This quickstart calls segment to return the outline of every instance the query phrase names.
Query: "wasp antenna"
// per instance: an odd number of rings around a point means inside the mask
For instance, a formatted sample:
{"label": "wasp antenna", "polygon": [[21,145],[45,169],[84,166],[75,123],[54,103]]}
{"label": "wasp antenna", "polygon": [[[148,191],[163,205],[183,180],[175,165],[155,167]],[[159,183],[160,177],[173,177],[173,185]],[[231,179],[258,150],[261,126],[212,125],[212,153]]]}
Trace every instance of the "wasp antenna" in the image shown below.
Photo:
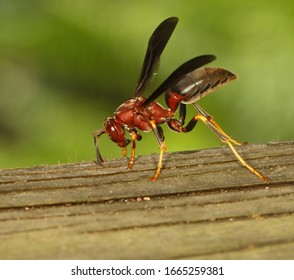
{"label": "wasp antenna", "polygon": [[94,131],[92,132],[94,140],[94,142],[96,150],[96,163],[97,163],[103,166],[103,163],[104,161],[101,155],[98,144],[98,140],[101,135],[107,132],[104,130],[97,130],[99,131]]}

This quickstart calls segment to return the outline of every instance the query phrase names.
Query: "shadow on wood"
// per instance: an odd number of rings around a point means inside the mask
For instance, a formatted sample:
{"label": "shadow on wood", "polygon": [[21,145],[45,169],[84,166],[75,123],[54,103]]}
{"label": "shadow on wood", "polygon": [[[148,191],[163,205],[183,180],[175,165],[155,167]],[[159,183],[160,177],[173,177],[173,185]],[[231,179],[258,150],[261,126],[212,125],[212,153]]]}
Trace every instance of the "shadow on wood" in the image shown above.
{"label": "shadow on wood", "polygon": [[255,176],[242,167],[227,148],[222,148],[165,154],[163,171],[157,182],[148,182],[147,178],[153,175],[159,155],[137,157],[133,170],[127,170],[127,159],[109,160],[104,168],[90,162],[0,170],[0,259],[7,259],[294,259],[294,142],[285,142],[256,145],[248,145],[237,148],[240,153],[250,164],[258,169],[271,179],[270,184],[265,184]]}

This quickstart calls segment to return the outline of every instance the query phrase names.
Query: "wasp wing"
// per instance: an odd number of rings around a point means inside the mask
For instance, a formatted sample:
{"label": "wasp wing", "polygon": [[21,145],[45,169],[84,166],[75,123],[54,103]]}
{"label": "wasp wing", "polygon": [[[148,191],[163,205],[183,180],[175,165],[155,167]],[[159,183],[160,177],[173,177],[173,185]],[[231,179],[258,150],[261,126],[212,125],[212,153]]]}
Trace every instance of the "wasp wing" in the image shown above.
{"label": "wasp wing", "polygon": [[163,21],[155,30],[149,40],[147,49],[142,68],[135,92],[135,96],[140,96],[150,80],[155,74],[159,65],[160,56],[164,49],[175,28],[178,21],[178,17],[170,17]]}
{"label": "wasp wing", "polygon": [[178,83],[185,75],[202,66],[206,64],[215,60],[217,56],[211,55],[203,55],[194,58],[190,60],[183,64],[174,71],[157,89],[147,98],[143,104],[146,105],[154,100],[167,90]]}

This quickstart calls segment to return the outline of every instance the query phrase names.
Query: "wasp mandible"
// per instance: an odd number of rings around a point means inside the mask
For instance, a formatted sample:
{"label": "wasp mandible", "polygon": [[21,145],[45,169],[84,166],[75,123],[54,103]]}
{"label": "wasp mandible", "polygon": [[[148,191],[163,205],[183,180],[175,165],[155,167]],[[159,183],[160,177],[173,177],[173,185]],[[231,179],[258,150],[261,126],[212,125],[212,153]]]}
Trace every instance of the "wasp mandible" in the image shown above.
{"label": "wasp mandible", "polygon": [[[94,140],[96,149],[97,163],[102,164],[103,160],[98,145],[98,140],[101,135],[106,133],[113,142],[123,149],[123,155],[126,156],[126,149],[127,145],[131,144],[131,154],[128,166],[131,170],[135,160],[136,141],[140,141],[142,137],[139,131],[148,132],[153,131],[160,148],[160,152],[158,164],[154,176],[149,179],[153,181],[157,179],[162,168],[163,154],[167,149],[164,134],[160,125],[167,124],[172,131],[180,133],[186,133],[192,131],[199,120],[206,124],[222,142],[228,145],[241,164],[261,179],[268,183],[270,180],[248,164],[238,153],[233,145],[240,145],[243,144],[233,139],[225,133],[212,117],[197,104],[197,101],[210,93],[236,79],[236,75],[225,69],[213,67],[207,68],[202,66],[215,60],[217,56],[211,55],[202,55],[194,58],[186,62],[179,67],[147,98],[142,96],[144,90],[153,76],[155,75],[159,65],[160,57],[178,22],[178,17],[170,17],[163,21],[155,30],[149,40],[147,49],[142,68],[135,91],[134,96],[123,103],[114,111],[114,116],[106,119],[104,123],[104,128],[93,132]],[[186,104],[192,104],[198,112],[186,125]],[[163,94],[165,92],[165,101],[168,108],[167,109],[154,100]],[[179,118],[174,117],[177,110],[179,113]],[[130,135],[130,139],[126,138],[126,132]]]}

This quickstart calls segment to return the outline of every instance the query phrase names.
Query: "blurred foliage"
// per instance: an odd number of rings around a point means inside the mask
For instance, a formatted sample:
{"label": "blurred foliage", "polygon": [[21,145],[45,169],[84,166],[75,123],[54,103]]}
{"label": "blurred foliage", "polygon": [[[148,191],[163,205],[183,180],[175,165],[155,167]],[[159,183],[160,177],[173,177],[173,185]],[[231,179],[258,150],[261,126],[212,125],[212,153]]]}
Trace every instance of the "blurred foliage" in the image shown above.
{"label": "blurred foliage", "polygon": [[[95,155],[91,131],[102,127],[105,118],[112,115],[114,110],[125,100],[132,96],[140,70],[149,37],[158,24],[168,16],[178,16],[180,21],[162,57],[160,70],[156,80],[152,85],[153,89],[172,71],[182,63],[194,56],[211,53],[218,56],[218,60],[212,64],[225,68],[237,74],[240,79],[212,94],[199,102],[218,122],[228,134],[240,141],[263,142],[293,139],[294,100],[292,91],[294,38],[293,34],[294,18],[294,1],[254,0],[235,1],[221,0],[144,1],[74,0],[37,0],[1,0],[0,5],[0,167],[4,168],[73,161],[93,160]],[[205,148],[221,145],[219,141],[203,124],[199,124],[194,131],[185,135],[179,135],[168,131],[167,127],[163,125],[169,151]],[[138,145],[137,154],[144,154],[159,151],[153,134],[143,134],[143,139]],[[106,137],[101,137],[101,148],[107,158],[121,156],[121,150]],[[191,105],[189,112],[190,118],[195,112]]]}

